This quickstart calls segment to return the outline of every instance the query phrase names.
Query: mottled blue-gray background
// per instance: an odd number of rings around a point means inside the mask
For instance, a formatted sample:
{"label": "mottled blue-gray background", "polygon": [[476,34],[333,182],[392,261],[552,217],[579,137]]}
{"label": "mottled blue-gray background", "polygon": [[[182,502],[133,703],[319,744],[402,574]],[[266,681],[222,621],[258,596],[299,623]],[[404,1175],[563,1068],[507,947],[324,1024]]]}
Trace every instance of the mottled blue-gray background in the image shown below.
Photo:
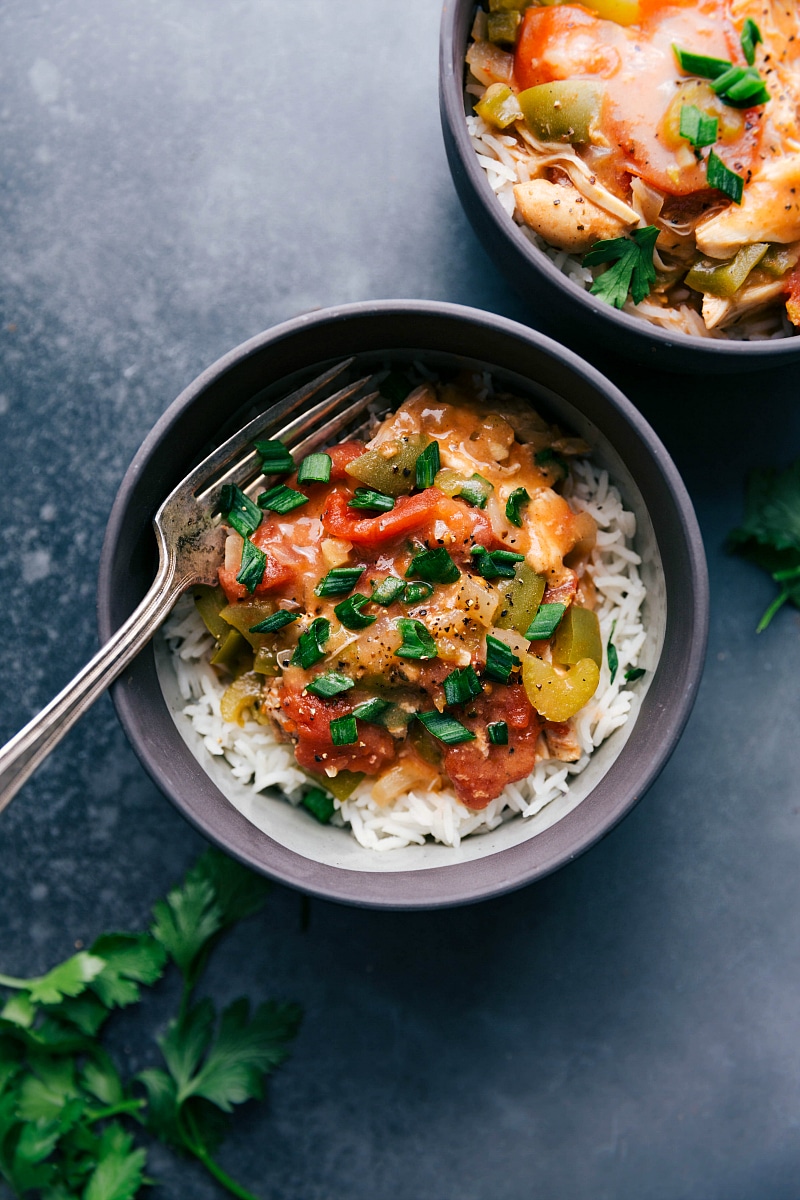
{"label": "mottled blue-gray background", "polygon": [[[773,593],[771,582],[721,549],[726,531],[741,518],[742,480],[750,464],[785,463],[800,452],[795,371],[716,380],[658,376],[589,352],[651,418],[682,469],[697,507],[711,566],[712,612],[709,659],[697,706],[681,744],[660,780],[626,822],[584,858],[534,888],[473,908],[430,914],[375,914],[312,901],[305,931],[299,895],[276,886],[266,916],[241,928],[217,956],[207,986],[219,1002],[241,993],[298,998],[308,1014],[294,1056],[273,1082],[267,1104],[249,1109],[222,1154],[226,1167],[267,1200],[792,1200],[800,1196],[800,1077],[798,920],[800,619],[786,609],[758,639],[753,628]],[[525,305],[494,272],[463,218],[443,157],[436,98],[438,6],[430,0],[390,3],[178,0],[5,0],[0,11],[0,624],[0,740],[12,735],[95,650],[94,588],[104,523],[128,461],[155,419],[195,375],[233,345],[301,310],[358,299],[413,297],[453,300],[529,320]],[[140,928],[152,904],[203,847],[138,766],[105,697],[0,818],[0,972],[37,973],[107,928]],[[150,1038],[171,1000],[159,992],[148,1010],[121,1018],[115,1040],[134,1068],[151,1059]],[[153,1151],[157,1199],[219,1195],[201,1171]]]}

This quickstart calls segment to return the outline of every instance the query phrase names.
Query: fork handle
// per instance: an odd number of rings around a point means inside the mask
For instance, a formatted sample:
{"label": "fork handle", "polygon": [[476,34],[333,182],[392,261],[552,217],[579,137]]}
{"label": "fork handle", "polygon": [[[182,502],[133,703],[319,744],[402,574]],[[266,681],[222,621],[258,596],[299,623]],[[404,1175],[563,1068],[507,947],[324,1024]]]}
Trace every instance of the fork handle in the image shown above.
{"label": "fork handle", "polygon": [[0,812],[4,809],[22,785],[80,717],[121,673],[150,639],[176,602],[193,580],[177,576],[171,566],[165,571],[161,571],[146,596],[132,614],[90,661],[52,701],[0,750]]}

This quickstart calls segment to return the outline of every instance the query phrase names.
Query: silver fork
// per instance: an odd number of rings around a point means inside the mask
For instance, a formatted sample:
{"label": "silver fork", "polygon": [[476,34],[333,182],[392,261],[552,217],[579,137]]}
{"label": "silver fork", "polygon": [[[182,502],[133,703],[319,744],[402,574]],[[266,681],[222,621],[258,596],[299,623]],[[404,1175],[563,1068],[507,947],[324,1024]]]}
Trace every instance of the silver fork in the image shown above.
{"label": "silver fork", "polygon": [[[153,521],[159,552],[159,567],[152,586],[135,611],[78,675],[34,718],[0,750],[0,812],[7,805],[26,780],[72,726],[147,643],[183,593],[193,585],[217,583],[217,567],[222,563],[225,534],[217,507],[224,484],[235,484],[248,494],[255,495],[265,481],[258,455],[250,443],[261,436],[277,437],[288,445],[297,459],[312,452],[352,424],[378,396],[371,375],[331,390],[354,360],[348,358],[276,403],[268,412],[252,420],[207,457],[179,483],[162,504]],[[302,407],[321,394],[312,407]]]}

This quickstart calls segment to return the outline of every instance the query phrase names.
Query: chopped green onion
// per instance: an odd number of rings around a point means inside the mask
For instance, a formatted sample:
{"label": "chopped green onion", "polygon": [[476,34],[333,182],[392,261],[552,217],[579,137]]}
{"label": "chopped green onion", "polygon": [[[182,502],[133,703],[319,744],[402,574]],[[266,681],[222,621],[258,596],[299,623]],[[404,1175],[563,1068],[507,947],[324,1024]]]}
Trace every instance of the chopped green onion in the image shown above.
{"label": "chopped green onion", "polygon": [[427,445],[417,458],[415,480],[417,489],[425,489],[432,486],[436,475],[440,468],[440,454],[438,442],[434,440]]}
{"label": "chopped green onion", "polygon": [[437,651],[436,644],[431,634],[422,622],[411,618],[399,618],[394,622],[401,635],[403,644],[394,652],[397,656],[409,659],[426,660],[437,657]]}
{"label": "chopped green onion", "polygon": [[357,742],[358,736],[356,718],[351,714],[341,717],[335,718],[330,721],[330,733],[332,742],[336,746],[340,746],[352,744]]}
{"label": "chopped green onion", "polygon": [[329,698],[344,692],[348,690],[354,686],[354,681],[341,673],[335,671],[331,671],[315,677],[306,687],[306,691],[321,698]]}
{"label": "chopped green onion", "polygon": [[535,462],[538,466],[549,467],[551,464],[557,466],[561,471],[564,478],[568,477],[570,472],[570,468],[566,459],[551,447],[545,447],[536,453],[535,458]]}
{"label": "chopped green onion", "polygon": [[680,135],[688,140],[693,147],[700,148],[712,145],[718,138],[718,117],[708,115],[694,105],[682,105],[680,113]]}
{"label": "chopped green onion", "polygon": [[413,388],[413,385],[401,371],[391,371],[381,382],[378,386],[379,393],[394,404],[399,405],[406,398]]}
{"label": "chopped green onion", "polygon": [[731,61],[695,54],[681,49],[673,43],[673,49],[680,67],[686,73],[709,79],[716,79],[731,67]]}
{"label": "chopped green onion", "polygon": [[381,718],[393,707],[392,702],[378,698],[371,698],[371,699],[356,706],[352,711],[352,715],[357,718],[371,723],[382,724]]}
{"label": "chopped green onion", "polygon": [[770,99],[770,94],[755,67],[744,67],[736,65],[711,82],[711,88],[725,103],[735,107],[751,107],[766,103]]}
{"label": "chopped green onion", "polygon": [[407,584],[404,588],[402,602],[407,605],[419,603],[427,599],[433,594],[434,588],[432,584],[425,582],[414,582]]}
{"label": "chopped green onion", "polygon": [[515,564],[524,560],[524,555],[504,550],[487,551],[484,546],[474,545],[470,552],[480,574],[486,579],[501,578],[513,579],[515,575]]}
{"label": "chopped green onion", "polygon": [[244,538],[241,565],[235,580],[245,586],[248,592],[252,593],[261,581],[264,574],[266,563],[266,555],[248,538]]}
{"label": "chopped green onion", "polygon": [[612,640],[614,635],[616,624],[616,619],[612,624],[606,650],[607,652],[607,659],[610,672],[610,684],[614,682],[618,669],[619,662],[616,648]]}
{"label": "chopped green onion", "polygon": [[487,727],[487,732],[489,743],[495,745],[507,745],[509,740],[508,735],[508,726],[505,721],[491,722]]}
{"label": "chopped green onion", "polygon": [[489,634],[486,639],[487,655],[483,675],[494,682],[507,683],[514,669],[521,665],[521,660],[515,655],[507,644]]}
{"label": "chopped green onion", "polygon": [[297,645],[290,661],[293,664],[297,664],[306,669],[322,659],[325,653],[323,647],[330,635],[330,622],[325,618],[315,618],[305,632],[300,635]]}
{"label": "chopped green onion", "polygon": [[377,617],[362,612],[363,607],[369,602],[370,598],[360,593],[356,593],[334,607],[334,611],[340,622],[349,630],[359,630],[367,627],[376,621]]}
{"label": "chopped green onion", "polygon": [[482,692],[482,686],[474,669],[471,665],[466,667],[453,670],[443,681],[446,703],[450,705],[462,704],[476,697]]}
{"label": "chopped green onion", "polygon": [[320,823],[325,824],[329,822],[335,810],[334,798],[320,788],[313,788],[304,793],[301,803]]}
{"label": "chopped green onion", "polygon": [[566,609],[566,605],[562,603],[549,603],[540,605],[535,617],[528,628],[524,636],[529,640],[542,640],[550,638],[559,624]]}
{"label": "chopped green onion", "polygon": [[328,482],[331,476],[332,460],[327,453],[313,453],[303,459],[298,470],[297,478],[299,484],[306,484],[318,482]]}
{"label": "chopped green onion", "polygon": [[628,682],[632,682],[637,680],[646,674],[646,669],[639,667],[633,667],[626,670],[624,678]]}
{"label": "chopped green onion", "polygon": [[454,582],[460,578],[460,570],[444,547],[438,547],[432,550],[424,550],[414,555],[406,572],[406,578],[410,578],[415,575],[429,582],[438,583],[445,583]]}
{"label": "chopped green onion", "polygon": [[262,473],[266,475],[294,472],[295,466],[291,453],[279,439],[254,441],[254,446],[261,459]]}
{"label": "chopped green onion", "polygon": [[711,150],[707,162],[707,181],[710,187],[716,188],[726,194],[737,204],[741,204],[742,200],[744,181],[742,177],[729,169],[717,155],[715,151]]}
{"label": "chopped green onion", "polygon": [[314,589],[314,594],[320,597],[343,595],[349,592],[354,588],[365,568],[356,566],[357,567],[340,567],[331,569],[320,581]]}
{"label": "chopped green onion", "polygon": [[285,514],[307,503],[309,499],[305,495],[285,485],[277,485],[258,496],[257,503],[262,509],[274,511],[280,514]]}
{"label": "chopped green onion", "polygon": [[471,478],[463,483],[456,496],[472,506],[481,509],[485,508],[489,496],[494,489],[492,484],[476,472]]}
{"label": "chopped green onion", "polygon": [[755,58],[755,46],[763,41],[762,35],[758,26],[749,16],[744,23],[740,38],[741,46],[748,64],[753,65]]}
{"label": "chopped green onion", "polygon": [[429,733],[447,745],[454,745],[471,740],[475,740],[476,735],[459,722],[447,714],[434,711],[416,714]]}
{"label": "chopped green onion", "polygon": [[365,487],[357,487],[354,496],[348,503],[348,507],[358,510],[377,512],[387,512],[392,510],[395,504],[395,498]]}
{"label": "chopped green onion", "polygon": [[530,495],[524,487],[520,487],[513,490],[507,499],[505,511],[507,519],[513,524],[518,527],[522,527],[522,521],[521,508],[530,501]]}
{"label": "chopped green onion", "polygon": [[370,599],[371,601],[384,607],[389,605],[399,598],[405,591],[406,585],[402,579],[389,575],[374,589]]}
{"label": "chopped green onion", "polygon": [[234,484],[225,484],[221,489],[219,505],[220,511],[229,525],[245,539],[255,531],[261,523],[263,514],[256,504],[252,501]]}
{"label": "chopped green onion", "polygon": [[249,632],[262,633],[267,633],[276,632],[299,618],[300,613],[283,610],[278,610],[260,622],[249,629]]}

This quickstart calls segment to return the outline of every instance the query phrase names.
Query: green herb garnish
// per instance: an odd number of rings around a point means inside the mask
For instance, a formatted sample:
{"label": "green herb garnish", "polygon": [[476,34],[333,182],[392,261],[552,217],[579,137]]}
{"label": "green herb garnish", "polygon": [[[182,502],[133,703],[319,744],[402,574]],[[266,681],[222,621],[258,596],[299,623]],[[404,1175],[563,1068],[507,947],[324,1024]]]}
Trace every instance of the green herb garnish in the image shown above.
{"label": "green herb garnish", "polygon": [[446,703],[450,705],[463,704],[481,694],[482,686],[474,669],[471,665],[453,670],[444,680],[443,685]]}
{"label": "green herb garnish", "polygon": [[281,484],[273,487],[258,496],[257,503],[262,509],[270,510],[282,515],[308,503],[308,497],[294,489]]}
{"label": "green herb garnish", "polygon": [[505,513],[508,520],[514,525],[518,527],[522,527],[522,520],[521,509],[530,502],[530,495],[524,487],[520,487],[513,490],[508,497],[505,509]]}
{"label": "green herb garnish", "polygon": [[524,560],[524,555],[514,552],[503,550],[487,551],[485,547],[476,545],[471,548],[470,554],[480,574],[486,579],[501,578],[513,579],[515,575],[515,564]]}
{"label": "green herb garnish", "polygon": [[378,389],[381,395],[395,405],[399,405],[409,394],[414,386],[401,371],[392,371],[378,384]]}
{"label": "green herb garnish", "polygon": [[710,83],[712,90],[728,105],[739,108],[759,106],[766,103],[770,98],[770,94],[756,69],[752,66],[746,67],[732,65],[730,69]]}
{"label": "green herb garnish", "polygon": [[521,665],[521,661],[512,651],[507,644],[489,634],[486,639],[487,656],[483,673],[485,677],[496,682],[507,683],[513,671]]}
{"label": "green herb garnish", "polygon": [[570,475],[570,468],[566,458],[551,447],[544,447],[535,454],[535,462],[537,466],[548,468],[552,464],[556,465],[561,470],[564,480]]}
{"label": "green herb garnish", "polygon": [[417,581],[405,585],[403,591],[402,602],[407,605],[417,604],[429,598],[434,593],[434,587],[431,583]]}
{"label": "green herb garnish", "polygon": [[306,685],[306,691],[321,698],[330,698],[346,691],[355,686],[354,681],[341,673],[335,671],[331,671],[315,677],[311,682]]}
{"label": "green herb garnish", "polygon": [[457,581],[460,576],[460,571],[448,552],[443,546],[430,550],[424,550],[414,555],[405,574],[407,579],[416,576],[429,582],[436,583],[448,583]]}
{"label": "green herb garnish", "polygon": [[646,674],[646,669],[639,667],[633,667],[627,669],[624,676],[626,682],[632,682],[637,680]]}
{"label": "green herb garnish", "polygon": [[356,717],[351,714],[335,718],[330,721],[330,734],[333,745],[340,746],[353,744],[358,741]]}
{"label": "green herb garnish", "polygon": [[314,453],[305,457],[299,466],[297,475],[298,483],[304,484],[330,481],[332,465],[332,458],[326,453]]}
{"label": "green herb garnish", "polygon": [[680,135],[685,138],[696,148],[701,148],[711,145],[717,140],[719,123],[717,116],[710,116],[695,106],[686,104],[681,107],[680,116]]}
{"label": "green herb garnish", "polygon": [[487,729],[487,735],[490,744],[497,745],[507,745],[509,740],[508,733],[508,724],[504,721],[499,721],[488,724]]}
{"label": "green herb garnish", "polygon": [[306,670],[325,656],[323,647],[330,635],[330,622],[325,618],[315,618],[307,630],[299,636],[297,645],[290,661],[294,665],[299,665]]}
{"label": "green herb garnish", "polygon": [[768,572],[779,588],[777,596],[767,609],[757,627],[757,633],[766,629],[777,611],[788,601],[800,609],[800,458],[784,470],[766,469],[753,471],[747,480],[744,523],[730,533],[728,541],[729,548]]}
{"label": "green herb garnish", "polygon": [[744,183],[743,177],[739,175],[727,167],[714,150],[711,150],[707,162],[707,181],[710,187],[718,189],[728,196],[737,204],[741,204],[742,200]]}
{"label": "green herb garnish", "polygon": [[752,66],[755,60],[755,46],[763,41],[762,35],[758,26],[751,18],[747,18],[744,23],[740,39],[741,46],[747,62]]}
{"label": "green herb garnish", "polygon": [[654,225],[631,231],[630,238],[622,237],[596,242],[583,259],[583,266],[593,266],[605,263],[614,264],[596,278],[590,292],[618,309],[623,307],[629,294],[636,305],[646,298],[656,280],[656,272],[653,260],[653,252],[659,231]]}
{"label": "green herb garnish", "polygon": [[320,788],[311,788],[303,794],[301,804],[322,824],[328,824],[335,811],[335,806],[333,798],[327,792]]}
{"label": "green herb garnish", "polygon": [[618,670],[619,663],[617,650],[612,640],[614,635],[616,624],[616,619],[612,624],[606,649],[607,659],[610,672],[610,683],[613,684]]}
{"label": "green herb garnish", "polygon": [[354,707],[352,715],[357,718],[372,723],[382,724],[381,718],[385,715],[387,711],[393,707],[392,702],[378,698],[372,698]]}
{"label": "green herb garnish", "polygon": [[348,503],[348,507],[358,510],[376,512],[387,512],[393,510],[396,500],[392,497],[365,487],[357,487],[354,496]]}
{"label": "green herb garnish", "polygon": [[417,713],[417,717],[429,733],[445,744],[450,746],[475,739],[476,735],[459,722],[447,714],[435,710],[424,713]]}
{"label": "green herb garnish", "polygon": [[440,452],[438,442],[434,440],[425,447],[416,460],[415,481],[417,489],[423,490],[432,486],[436,475],[440,469]]}
{"label": "green herb garnish", "polygon": [[351,631],[359,630],[367,627],[377,620],[376,616],[363,613],[363,607],[372,599],[360,593],[356,593],[334,607],[334,611],[341,624]]}
{"label": "green herb garnish", "polygon": [[269,633],[276,632],[291,623],[297,620],[301,614],[297,612],[289,612],[285,610],[278,610],[260,622],[250,628],[249,632],[262,633]]}
{"label": "green herb garnish", "polygon": [[245,493],[235,484],[225,484],[221,489],[219,505],[220,511],[226,522],[244,538],[256,531],[264,515],[257,505],[247,497]]}
{"label": "green herb garnish", "polygon": [[254,442],[254,446],[260,457],[262,473],[266,475],[279,474],[287,474],[294,471],[295,465],[291,454],[285,445],[277,439],[271,440],[261,440]]}
{"label": "green herb garnish", "polygon": [[249,538],[244,538],[241,564],[235,580],[240,583],[252,594],[263,578],[266,565],[266,554],[253,543]]}
{"label": "green herb garnish", "polygon": [[686,73],[709,79],[715,79],[731,67],[730,61],[693,53],[683,50],[673,43],[673,49],[680,67]]}
{"label": "green herb garnish", "polygon": [[405,582],[402,580],[390,575],[385,578],[381,582],[373,591],[370,600],[375,603],[385,607],[388,606],[396,600],[404,593],[406,586]]}
{"label": "green herb garnish", "polygon": [[456,493],[456,497],[463,500],[472,506],[481,509],[485,508],[489,496],[493,490],[493,485],[480,474],[476,473],[461,485],[460,490]]}
{"label": "green herb garnish", "polygon": [[320,597],[325,597],[345,594],[352,591],[365,569],[362,565],[353,567],[339,567],[331,569],[320,581],[314,589],[314,594]]}
{"label": "green herb garnish", "polygon": [[409,659],[426,660],[437,657],[437,651],[436,644],[431,634],[423,623],[413,618],[397,618],[395,624],[402,636],[402,645],[394,652],[397,656]]}
{"label": "green herb garnish", "polygon": [[[44,975],[30,980],[0,975],[0,987],[12,992],[0,1016],[0,1174],[13,1194],[51,1200],[126,1200],[145,1195],[147,1148],[142,1142],[145,1131],[181,1154],[194,1156],[224,1189],[243,1200],[257,1200],[221,1168],[213,1155],[225,1130],[224,1116],[239,1104],[262,1095],[264,1078],[286,1058],[301,1017],[296,1005],[268,1002],[249,1014],[247,1000],[236,1000],[218,1016],[210,997],[197,1001],[194,993],[213,946],[228,927],[262,909],[269,884],[216,851],[208,851],[155,909],[148,932],[107,934]],[[112,1010],[144,1001],[143,989],[156,983],[173,963],[183,982],[177,1013],[156,1040],[163,1062],[127,1079],[115,1062],[113,1046],[102,1044],[102,1031]]]}
{"label": "green herb garnish", "polygon": [[544,603],[539,606],[536,615],[526,631],[524,636],[529,640],[541,640],[548,639],[552,636],[559,624],[566,609],[566,605],[562,603]]}

